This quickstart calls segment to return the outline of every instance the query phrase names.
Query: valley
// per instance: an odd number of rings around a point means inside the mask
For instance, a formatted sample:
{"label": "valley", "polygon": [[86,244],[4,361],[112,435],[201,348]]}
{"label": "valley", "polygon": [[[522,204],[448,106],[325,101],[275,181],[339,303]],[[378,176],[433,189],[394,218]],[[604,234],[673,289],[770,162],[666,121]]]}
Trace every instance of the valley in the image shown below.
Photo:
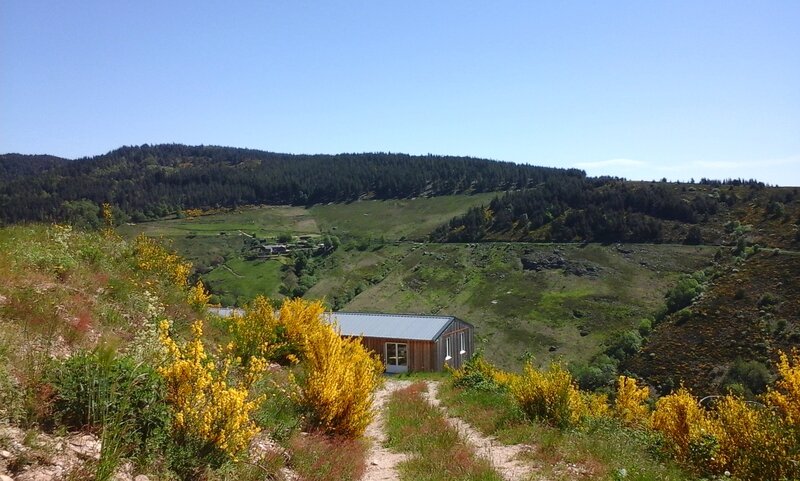
{"label": "valley", "polygon": [[[453,184],[421,178],[401,193],[397,179],[372,171],[384,191],[349,190],[346,182],[325,186],[317,178],[305,184],[320,196],[345,196],[330,202],[309,202],[304,191],[289,199],[294,205],[240,204],[241,197],[184,201],[144,178],[138,181],[161,198],[130,198],[129,205],[93,204],[89,198],[62,201],[57,211],[31,202],[34,189],[22,189],[16,202],[36,208],[5,213],[65,221],[11,225],[0,229],[0,324],[0,375],[0,413],[13,423],[0,436],[11,461],[0,461],[0,474],[62,473],[70,479],[85,468],[101,479],[124,470],[207,479],[371,479],[375,470],[405,478],[451,479],[469,471],[482,479],[574,479],[691,479],[733,471],[738,479],[773,479],[795,478],[797,443],[791,416],[800,357],[791,355],[799,340],[800,206],[797,189],[769,187],[755,181],[672,183],[586,177],[577,171],[498,168],[506,184],[481,175],[478,162],[475,182],[464,177]],[[475,355],[457,371],[403,374],[382,390],[384,362],[324,321],[325,310],[452,315],[473,324]],[[72,393],[88,383],[90,394],[159,428],[159,437],[139,443],[106,414],[96,419],[90,398]],[[49,430],[89,430],[101,425],[102,437],[82,436],[101,453],[85,464],[56,447],[77,438]],[[233,175],[256,164],[214,149],[223,158],[213,162]],[[182,183],[186,162],[167,156],[157,160]],[[245,307],[244,317],[219,318],[208,305]],[[153,413],[125,403],[133,391],[152,398],[141,406],[167,410]],[[96,380],[115,377],[131,392],[117,393]],[[72,166],[46,167],[55,181],[73,174]],[[212,419],[225,426],[221,439],[205,425]],[[109,441],[125,443],[124,451],[104,451]],[[27,446],[24,426],[41,440]],[[397,462],[384,465],[374,459],[387,453]],[[365,167],[387,159],[355,158]],[[74,409],[89,413],[73,420],[65,417]],[[130,465],[134,453],[150,457]],[[684,411],[692,420],[675,426]],[[289,176],[276,185],[294,186]],[[152,377],[138,377],[142,365]],[[249,460],[238,462],[247,447]]]}
{"label": "valley", "polygon": [[218,303],[225,305],[243,305],[260,293],[276,300],[286,295],[287,269],[295,265],[292,256],[279,256],[266,259],[246,259],[243,253],[254,237],[275,243],[278,236],[333,235],[340,239],[340,246],[330,254],[310,257],[300,276],[290,275],[292,283],[311,278],[303,297],[322,300],[335,310],[455,315],[475,325],[478,338],[489,359],[506,368],[519,367],[526,357],[544,365],[554,358],[580,364],[588,363],[615,338],[653,316],[664,303],[664,295],[680,276],[709,266],[716,247],[655,244],[565,244],[513,242],[441,243],[423,242],[435,226],[472,206],[490,201],[495,193],[386,201],[366,201],[310,207],[253,207],[196,217],[149,222],[119,229],[130,238],[141,232],[162,239],[193,262]]}

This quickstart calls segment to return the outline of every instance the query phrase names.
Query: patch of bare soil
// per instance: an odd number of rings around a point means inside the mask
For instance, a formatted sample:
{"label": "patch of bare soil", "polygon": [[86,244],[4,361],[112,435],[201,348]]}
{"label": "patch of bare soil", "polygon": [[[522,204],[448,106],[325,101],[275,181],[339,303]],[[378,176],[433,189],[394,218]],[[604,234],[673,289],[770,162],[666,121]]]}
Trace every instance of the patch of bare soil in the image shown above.
{"label": "patch of bare soil", "polygon": [[[55,436],[34,431],[24,431],[16,427],[1,425],[0,433],[0,481],[35,481],[58,480],[69,478],[75,479],[93,471],[93,466],[100,458],[101,443],[97,437],[91,434],[74,433],[63,436]],[[141,481],[149,479],[142,475],[134,477],[132,465],[125,463],[120,465],[112,478],[115,481]]]}
{"label": "patch of bare soil", "polygon": [[391,393],[410,385],[411,381],[404,381],[387,379],[382,388],[375,393],[374,406],[376,415],[372,422],[366,429],[365,436],[370,440],[372,445],[367,458],[367,468],[362,481],[398,481],[399,477],[396,469],[397,465],[408,458],[408,454],[393,452],[384,447],[387,440],[384,427],[384,406]]}

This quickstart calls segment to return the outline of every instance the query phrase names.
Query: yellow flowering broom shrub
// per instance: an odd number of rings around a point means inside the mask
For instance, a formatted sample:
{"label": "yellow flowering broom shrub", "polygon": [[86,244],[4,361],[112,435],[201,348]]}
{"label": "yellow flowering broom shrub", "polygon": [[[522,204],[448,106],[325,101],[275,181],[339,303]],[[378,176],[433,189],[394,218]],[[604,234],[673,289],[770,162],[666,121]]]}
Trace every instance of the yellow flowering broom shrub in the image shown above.
{"label": "yellow flowering broom shrub", "polygon": [[619,376],[614,407],[614,415],[624,424],[628,426],[643,426],[647,424],[649,414],[649,410],[646,401],[649,396],[649,389],[646,387],[639,387],[635,379],[623,375]]}
{"label": "yellow flowering broom shrub", "polygon": [[276,347],[276,339],[275,332],[279,324],[272,305],[264,296],[258,296],[245,310],[243,314],[235,314],[226,319],[226,328],[230,337],[230,342],[227,349],[240,358],[244,365],[248,365],[251,358],[258,357],[273,359],[273,352]]}
{"label": "yellow flowering broom shrub", "polygon": [[510,386],[509,391],[523,411],[532,419],[538,419],[560,427],[576,426],[589,412],[582,395],[570,373],[560,364],[552,363],[546,371],[540,371],[529,363],[525,366],[522,374],[515,377]]}
{"label": "yellow flowering broom shrub", "polygon": [[604,418],[611,417],[611,409],[608,403],[608,395],[604,393],[586,392],[582,392],[585,409],[585,415],[592,418]]}
{"label": "yellow flowering broom shrub", "polygon": [[305,381],[302,387],[303,402],[310,410],[312,423],[329,434],[353,437],[361,436],[374,415],[371,409],[374,393],[380,382],[382,373],[384,369],[381,361],[361,344],[358,338],[342,338],[334,327],[326,325],[327,329],[316,330],[308,340],[311,348],[306,354],[306,368]]}
{"label": "yellow flowering broom shrub", "polygon": [[651,416],[651,426],[664,435],[667,446],[679,461],[691,463],[701,473],[719,475],[727,471],[740,480],[773,480],[800,479],[800,439],[796,425],[791,423],[799,418],[793,416],[798,412],[800,397],[800,360],[795,353],[792,359],[782,353],[778,369],[780,377],[774,388],[770,388],[763,399],[767,404],[750,403],[739,397],[730,395],[720,398],[710,410],[705,410],[683,386],[675,393],[659,399]]}
{"label": "yellow flowering broom shrub", "polygon": [[258,427],[251,421],[250,414],[262,400],[249,398],[249,383],[257,377],[253,370],[265,367],[264,363],[256,363],[244,377],[245,381],[239,385],[234,385],[229,382],[230,359],[217,360],[207,352],[202,341],[203,331],[201,320],[192,324],[192,338],[181,345],[170,336],[169,323],[165,319],[160,326],[160,340],[167,353],[167,362],[158,370],[166,380],[168,391],[168,400],[174,409],[174,429],[180,436],[201,441],[209,452],[215,448],[233,458],[245,449],[254,435],[258,433]]}
{"label": "yellow flowering broom shrub", "polygon": [[690,461],[711,462],[716,450],[715,446],[718,441],[717,430],[709,415],[692,394],[682,385],[677,391],[658,400],[650,419],[651,427],[664,435],[666,446],[679,461]]}
{"label": "yellow flowering broom shrub", "polygon": [[101,208],[102,215],[104,222],[104,227],[102,231],[103,235],[108,238],[117,239],[119,237],[114,229],[114,218],[112,209],[111,204],[107,203],[102,203]]}
{"label": "yellow flowering broom shrub", "polygon": [[239,356],[244,364],[248,364],[253,357],[259,357],[286,364],[295,364],[306,357],[306,353],[311,347],[309,339],[316,331],[329,328],[323,319],[324,307],[321,302],[298,299],[284,301],[278,313],[267,298],[259,296],[250,304],[242,315],[236,315],[227,319],[227,329],[231,339],[229,349]]}
{"label": "yellow flowering broom shrub", "polygon": [[485,359],[481,351],[477,351],[461,368],[454,370],[448,366],[445,367],[450,371],[453,386],[460,387],[486,390],[505,389],[510,385],[513,375],[497,368]]}
{"label": "yellow flowering broom shrub", "polygon": [[719,438],[719,451],[715,464],[719,466],[719,472],[726,470],[732,473],[738,478],[746,480],[769,480],[798,479],[800,472],[797,439],[786,432],[780,418],[773,411],[753,403],[748,403],[741,398],[728,395],[717,402],[714,411],[715,420],[718,426]]}
{"label": "yellow flowering broom shrub", "polygon": [[785,353],[781,352],[779,362],[777,366],[779,377],[774,386],[769,388],[765,398],[767,404],[776,410],[783,420],[784,424],[796,434],[800,436],[800,352],[793,350],[791,358]]}
{"label": "yellow flowering broom shrub", "polygon": [[[325,321],[323,316],[325,308],[320,301],[307,301],[300,298],[283,301],[279,313],[279,340],[284,347],[282,349],[289,353],[288,355],[295,354],[305,359],[316,349],[315,344],[318,340],[320,333],[332,331],[333,327]],[[289,361],[293,360],[290,356]]]}
{"label": "yellow flowering broom shrub", "polygon": [[187,283],[191,270],[192,266],[190,262],[185,261],[178,255],[170,252],[154,239],[150,238],[141,233],[135,240],[133,245],[135,261],[138,268],[143,271],[160,275],[166,274],[167,278],[176,285],[180,287],[185,287]]}
{"label": "yellow flowering broom shrub", "polygon": [[206,307],[211,297],[200,279],[196,284],[188,289],[187,298],[189,305],[197,309]]}
{"label": "yellow flowering broom shrub", "polygon": [[267,359],[280,362],[299,363],[303,369],[300,386],[301,403],[309,413],[309,421],[313,426],[331,434],[353,437],[360,436],[373,417],[371,406],[374,393],[381,380],[383,366],[380,360],[363,346],[359,339],[343,339],[335,328],[326,322],[322,302],[297,299],[283,301],[277,316],[273,306],[266,298],[258,297],[245,311],[243,315],[228,319],[228,328],[231,338],[229,349],[243,360],[244,365],[252,364],[254,359]]}

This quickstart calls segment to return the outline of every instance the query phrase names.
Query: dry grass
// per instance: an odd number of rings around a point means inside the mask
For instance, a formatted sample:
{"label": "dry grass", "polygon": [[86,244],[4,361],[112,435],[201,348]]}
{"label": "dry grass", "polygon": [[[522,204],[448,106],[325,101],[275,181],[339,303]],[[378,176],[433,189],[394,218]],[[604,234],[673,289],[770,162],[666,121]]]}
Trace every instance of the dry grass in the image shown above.
{"label": "dry grass", "polygon": [[476,456],[473,450],[455,430],[444,419],[441,412],[422,398],[421,394],[425,389],[425,383],[416,383],[392,394],[387,405],[386,426],[389,446],[398,450],[413,453],[413,458],[398,465],[402,480],[453,480],[498,481],[503,480],[492,468],[488,461]]}
{"label": "dry grass", "polygon": [[359,480],[366,469],[366,456],[368,447],[365,441],[336,437],[331,437],[318,433],[299,433],[292,438],[289,443],[289,448],[292,454],[291,459],[291,466],[299,474],[301,481],[338,481]]}

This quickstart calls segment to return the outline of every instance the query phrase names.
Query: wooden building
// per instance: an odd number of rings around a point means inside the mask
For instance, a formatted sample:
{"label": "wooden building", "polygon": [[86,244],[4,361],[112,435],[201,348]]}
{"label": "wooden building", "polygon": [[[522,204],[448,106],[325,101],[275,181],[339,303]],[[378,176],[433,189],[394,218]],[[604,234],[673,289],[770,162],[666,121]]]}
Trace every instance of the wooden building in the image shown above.
{"label": "wooden building", "polygon": [[[460,368],[474,353],[474,326],[453,316],[433,316],[400,314],[332,312],[326,314],[328,321],[336,324],[342,336],[362,338],[362,343],[369,349],[377,353],[385,364],[387,373],[395,373],[429,371],[440,371],[447,365],[453,368]],[[241,315],[242,310],[234,308],[211,308],[212,313],[222,316]]]}
{"label": "wooden building", "polygon": [[441,371],[446,364],[453,368],[458,368],[471,357],[474,351],[474,326],[453,316],[434,316],[391,314],[333,312],[328,314],[330,321],[336,323],[343,336],[362,337],[362,341],[365,346],[379,355],[385,364],[387,372],[394,373],[426,371]]}

